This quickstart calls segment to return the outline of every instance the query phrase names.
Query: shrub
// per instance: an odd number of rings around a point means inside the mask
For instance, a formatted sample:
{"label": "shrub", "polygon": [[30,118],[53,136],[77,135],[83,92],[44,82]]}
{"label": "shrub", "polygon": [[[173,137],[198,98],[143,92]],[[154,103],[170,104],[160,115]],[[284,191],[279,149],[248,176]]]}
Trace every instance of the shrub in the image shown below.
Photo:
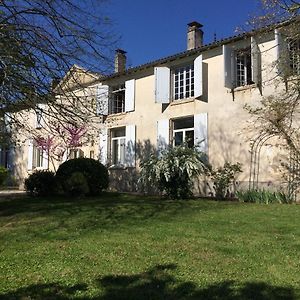
{"label": "shrub", "polygon": [[56,185],[55,177],[53,172],[49,171],[37,171],[29,176],[25,181],[25,188],[28,194],[32,195],[33,196],[49,196],[54,194],[55,193]]}
{"label": "shrub", "polygon": [[82,173],[87,183],[89,191],[87,195],[98,195],[104,190],[108,188],[108,173],[107,168],[98,161],[93,159],[87,158],[75,158],[77,159],[72,159],[65,162],[58,168],[56,175],[57,180],[61,185],[64,192],[68,194],[69,191],[68,186],[68,181],[71,177],[73,173],[78,172]]}
{"label": "shrub", "polygon": [[89,192],[89,187],[86,179],[84,175],[80,172],[75,172],[71,174],[70,178],[67,179],[65,189],[66,187],[66,193],[71,196],[78,196],[78,197],[87,195]]}
{"label": "shrub", "polygon": [[228,162],[225,162],[224,166],[210,171],[210,176],[213,182],[213,186],[215,193],[215,197],[223,199],[231,196],[230,189],[234,181],[237,174],[242,172],[240,163],[232,164]]}
{"label": "shrub", "polygon": [[144,185],[151,184],[157,187],[161,192],[165,192],[169,198],[175,199],[192,197],[193,182],[193,178],[198,175],[203,174],[206,170],[205,157],[194,148],[190,148],[183,146],[176,146],[163,153],[160,158],[153,154],[147,159],[141,162],[141,175],[140,182]]}
{"label": "shrub", "polygon": [[8,176],[8,171],[5,167],[1,166],[0,167],[0,185],[1,187],[7,178]]}
{"label": "shrub", "polygon": [[256,190],[238,191],[237,194],[238,199],[242,202],[257,203],[269,204],[272,203],[289,203],[291,202],[286,194],[282,192],[272,191],[270,191],[262,189],[263,190]]}

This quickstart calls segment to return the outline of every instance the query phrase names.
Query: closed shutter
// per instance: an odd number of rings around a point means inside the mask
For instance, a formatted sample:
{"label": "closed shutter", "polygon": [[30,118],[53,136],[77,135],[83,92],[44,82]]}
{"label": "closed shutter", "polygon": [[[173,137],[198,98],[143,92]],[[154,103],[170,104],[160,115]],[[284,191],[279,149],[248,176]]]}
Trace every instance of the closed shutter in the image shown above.
{"label": "closed shutter", "polygon": [[251,52],[252,70],[252,80],[259,86],[261,86],[262,81],[261,70],[261,52],[258,45],[257,40],[253,37],[251,37]]}
{"label": "closed shutter", "polygon": [[234,80],[235,82],[234,73],[234,59],[233,57],[234,53],[233,49],[229,46],[227,45],[223,45],[223,49],[224,69],[224,86],[227,88],[232,89],[234,86]]}
{"label": "closed shutter", "polygon": [[125,82],[125,111],[127,112],[134,111],[135,107],[135,80],[133,79]]}
{"label": "closed shutter", "polygon": [[197,98],[203,95],[203,76],[202,59],[202,55],[199,55],[194,61],[194,96]]}
{"label": "closed shutter", "polygon": [[108,112],[109,103],[108,105],[109,100],[109,96],[108,98],[109,92],[109,87],[106,85],[99,85],[97,86],[96,97],[96,111],[97,115],[108,115],[109,111]]}
{"label": "closed shutter", "polygon": [[106,128],[102,128],[100,132],[100,138],[99,136],[100,144],[99,150],[100,158],[100,162],[104,165],[108,164],[107,163],[107,157],[108,139],[108,130]]}
{"label": "closed shutter", "polygon": [[32,170],[33,168],[33,142],[32,140],[28,140],[28,168],[27,166],[28,170]]}
{"label": "closed shutter", "polygon": [[135,153],[135,140],[136,138],[135,125],[127,125],[126,128],[125,132],[126,140],[126,144],[125,163],[127,167],[135,167],[135,160],[136,162]]}
{"label": "closed shutter", "polygon": [[276,56],[277,70],[278,74],[282,76],[286,76],[289,72],[289,55],[288,44],[285,40],[283,33],[278,29],[275,29],[275,36],[276,52]]}
{"label": "closed shutter", "polygon": [[199,113],[201,114],[194,115],[194,144],[197,149],[202,152],[206,154],[208,154],[208,114],[206,113]]}
{"label": "closed shutter", "polygon": [[170,69],[167,67],[155,67],[154,71],[155,77],[155,102],[158,103],[169,103],[170,101]]}
{"label": "closed shutter", "polygon": [[43,162],[42,160],[43,165],[43,169],[47,170],[49,167],[48,162],[49,158],[48,155],[47,150],[43,150]]}
{"label": "closed shutter", "polygon": [[157,149],[159,156],[164,150],[168,149],[169,143],[169,120],[167,119],[163,119],[165,120],[159,120],[157,123]]}

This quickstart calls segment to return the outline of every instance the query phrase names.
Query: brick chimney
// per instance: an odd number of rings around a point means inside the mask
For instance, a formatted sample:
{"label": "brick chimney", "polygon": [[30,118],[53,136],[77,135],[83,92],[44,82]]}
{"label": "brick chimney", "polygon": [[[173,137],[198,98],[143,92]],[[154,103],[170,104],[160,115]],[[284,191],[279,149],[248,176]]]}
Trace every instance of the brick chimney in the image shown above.
{"label": "brick chimney", "polygon": [[115,73],[122,72],[124,72],[126,69],[126,51],[119,49],[118,48],[115,52]]}
{"label": "brick chimney", "polygon": [[197,48],[202,46],[203,44],[203,31],[200,29],[204,26],[203,25],[195,21],[188,24],[187,39],[187,50],[189,50]]}

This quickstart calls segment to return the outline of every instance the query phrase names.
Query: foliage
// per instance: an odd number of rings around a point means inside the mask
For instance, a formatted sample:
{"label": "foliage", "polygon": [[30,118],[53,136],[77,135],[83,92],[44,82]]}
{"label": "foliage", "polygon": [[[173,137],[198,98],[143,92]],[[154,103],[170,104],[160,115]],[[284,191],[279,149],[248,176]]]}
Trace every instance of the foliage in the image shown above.
{"label": "foliage", "polygon": [[0,186],[3,185],[3,184],[6,180],[8,177],[8,171],[5,167],[1,166],[0,167]]}
{"label": "foliage", "polygon": [[78,197],[87,195],[89,192],[89,187],[86,179],[84,175],[80,172],[75,172],[71,174],[70,178],[67,179],[65,187],[65,192],[70,196],[74,196]]}
{"label": "foliage", "polygon": [[[1,255],[0,299],[90,299],[113,300],[128,299],[132,300],[153,299],[158,300],[167,299],[206,300],[211,299],[234,300],[242,299],[295,300],[300,298],[299,283],[299,245],[300,227],[298,222],[300,211],[300,205],[267,205],[236,203],[227,203],[203,200],[170,200],[126,194],[105,194],[100,197],[80,199],[72,203],[64,197],[52,197],[47,199],[21,198],[0,198]],[[270,270],[275,270],[276,274],[270,274]]]}
{"label": "foliage", "polygon": [[274,203],[290,203],[290,201],[285,193],[282,192],[272,191],[261,189],[263,190],[255,190],[239,191],[238,190],[236,194],[240,202],[259,203],[267,204]]}
{"label": "foliage", "polygon": [[145,185],[150,184],[158,187],[161,192],[165,192],[169,198],[176,199],[192,197],[193,182],[193,178],[198,175],[204,174],[207,168],[205,161],[204,155],[200,153],[194,148],[189,148],[185,146],[176,146],[162,153],[161,157],[157,157],[154,153],[150,157],[141,162],[141,176],[140,181]]}
{"label": "foliage", "polygon": [[37,171],[33,173],[26,179],[25,180],[25,188],[28,194],[34,196],[46,196],[53,195],[56,191],[56,182],[54,173],[50,171]]}
{"label": "foliage", "polygon": [[240,163],[232,164],[228,162],[225,162],[224,166],[210,171],[210,176],[213,182],[213,187],[215,192],[215,196],[222,199],[228,197],[232,196],[231,195],[230,189],[234,181],[237,174],[242,172],[241,165]]}
{"label": "foliage", "polygon": [[72,159],[67,161],[60,165],[57,171],[56,176],[57,179],[60,183],[64,192],[67,193],[69,192],[68,183],[69,185],[69,180],[73,173],[77,172],[81,172],[86,179],[89,191],[88,194],[91,195],[98,195],[104,190],[108,188],[108,171],[106,167],[102,165],[99,161],[93,159],[87,158],[78,158]]}

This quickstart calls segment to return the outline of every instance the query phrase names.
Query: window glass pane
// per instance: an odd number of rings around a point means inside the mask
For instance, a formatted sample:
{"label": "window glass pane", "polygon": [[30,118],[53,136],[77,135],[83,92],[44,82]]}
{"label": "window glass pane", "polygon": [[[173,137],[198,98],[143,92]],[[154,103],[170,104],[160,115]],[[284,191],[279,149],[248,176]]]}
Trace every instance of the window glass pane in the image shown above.
{"label": "window glass pane", "polygon": [[125,136],[125,128],[121,127],[123,128],[113,129],[112,132],[112,137],[120,137]]}
{"label": "window glass pane", "polygon": [[119,147],[118,140],[113,140],[112,143],[112,163],[116,165],[117,163],[118,165],[118,153]]}
{"label": "window glass pane", "polygon": [[126,142],[125,138],[121,139],[120,140],[120,164],[125,164],[125,154]]}
{"label": "window glass pane", "polygon": [[174,142],[175,146],[177,146],[183,144],[183,132],[176,132],[174,136]]}
{"label": "window glass pane", "polygon": [[193,128],[194,126],[194,118],[192,117],[188,118],[186,118],[175,120],[174,121],[174,127],[175,131],[177,129],[189,128]]}
{"label": "window glass pane", "polygon": [[186,131],[185,134],[185,142],[186,142],[188,147],[190,148],[194,146],[194,130],[189,130],[191,131]]}

